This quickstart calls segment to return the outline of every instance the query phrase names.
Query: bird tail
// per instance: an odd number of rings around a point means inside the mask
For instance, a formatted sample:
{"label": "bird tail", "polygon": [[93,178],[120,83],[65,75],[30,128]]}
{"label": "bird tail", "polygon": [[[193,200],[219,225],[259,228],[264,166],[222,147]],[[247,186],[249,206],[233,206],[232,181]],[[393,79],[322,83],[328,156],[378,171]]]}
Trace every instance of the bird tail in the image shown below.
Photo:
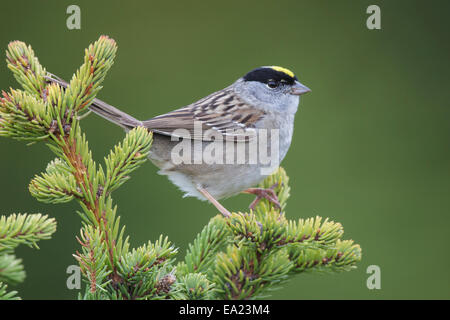
{"label": "bird tail", "polygon": [[115,124],[120,126],[126,130],[129,130],[138,126],[142,126],[142,122],[122,111],[98,99],[94,99],[92,103],[89,108],[91,110],[98,115],[111,122]]}
{"label": "bird tail", "polygon": [[[138,120],[124,112],[98,99],[94,99],[89,107],[90,110],[98,115],[111,122],[127,130],[131,129],[138,126],[142,126],[142,122]],[[62,79],[54,75],[49,73],[49,76],[46,77],[47,80],[58,84],[64,88],[67,88],[68,83]]]}

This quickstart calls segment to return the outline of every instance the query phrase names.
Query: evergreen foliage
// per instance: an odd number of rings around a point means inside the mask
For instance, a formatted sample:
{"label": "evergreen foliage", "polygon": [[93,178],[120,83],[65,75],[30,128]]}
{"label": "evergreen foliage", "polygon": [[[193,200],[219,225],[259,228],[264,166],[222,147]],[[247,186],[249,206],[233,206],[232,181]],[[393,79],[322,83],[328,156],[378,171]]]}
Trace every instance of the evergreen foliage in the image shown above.
{"label": "evergreen foliage", "polygon": [[17,291],[8,292],[6,283],[13,284],[17,284],[23,282],[25,278],[25,271],[21,260],[15,257],[14,250],[18,245],[23,244],[33,247],[38,248],[37,241],[47,239],[56,231],[56,223],[54,219],[40,214],[14,214],[7,216],[0,216],[0,299],[19,299],[16,295]]}
{"label": "evergreen foliage", "polygon": [[[294,275],[303,272],[330,271],[334,272],[352,270],[361,258],[361,248],[350,240],[342,240],[343,230],[342,225],[319,217],[294,221],[286,219],[285,210],[290,190],[286,173],[281,167],[259,186],[266,188],[273,186],[281,205],[281,210],[265,200],[260,201],[254,211],[233,213],[229,219],[218,215],[212,218],[190,245],[183,261],[176,263],[177,249],[165,236],[136,248],[131,249],[111,194],[129,178],[131,173],[146,161],[152,142],[152,133],[143,128],[136,128],[128,132],[123,140],[105,157],[103,165],[94,161],[87,140],[80,127],[80,119],[101,88],[101,84],[113,62],[117,48],[115,41],[106,36],[102,36],[85,50],[84,64],[74,74],[67,89],[46,80],[48,74],[38,61],[31,47],[19,41],[10,42],[7,52],[8,66],[23,89],[3,92],[0,101],[0,135],[33,143],[43,141],[56,156],[43,173],[35,176],[30,183],[29,190],[37,200],[47,203],[60,203],[75,200],[80,204],[81,230],[77,238],[81,248],[73,255],[79,264],[86,285],[79,299],[246,299],[261,298]],[[50,220],[28,221],[30,234],[3,238],[0,219],[0,250],[3,241],[11,246],[21,243],[33,244],[52,232]],[[5,259],[15,275],[5,279],[7,273],[0,274],[0,278],[12,282],[21,280],[14,258],[6,254]],[[14,293],[7,293],[0,283],[0,296],[12,298]],[[46,232],[33,233],[39,226]]]}

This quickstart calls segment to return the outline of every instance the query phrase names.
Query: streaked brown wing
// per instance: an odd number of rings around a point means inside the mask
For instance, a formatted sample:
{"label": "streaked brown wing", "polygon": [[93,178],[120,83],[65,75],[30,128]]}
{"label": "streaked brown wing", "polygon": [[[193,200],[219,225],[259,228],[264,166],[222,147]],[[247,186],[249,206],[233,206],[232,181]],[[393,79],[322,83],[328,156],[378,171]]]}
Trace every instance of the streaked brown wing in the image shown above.
{"label": "streaked brown wing", "polygon": [[[235,95],[231,88],[226,89],[216,92],[188,106],[156,117],[143,122],[144,126],[157,133],[184,138],[207,141],[211,141],[214,134],[205,137],[205,132],[211,130],[222,136],[223,140],[232,141],[249,141],[255,136],[254,124],[264,116],[264,112],[250,107],[247,105]],[[202,131],[196,130],[195,126]]]}

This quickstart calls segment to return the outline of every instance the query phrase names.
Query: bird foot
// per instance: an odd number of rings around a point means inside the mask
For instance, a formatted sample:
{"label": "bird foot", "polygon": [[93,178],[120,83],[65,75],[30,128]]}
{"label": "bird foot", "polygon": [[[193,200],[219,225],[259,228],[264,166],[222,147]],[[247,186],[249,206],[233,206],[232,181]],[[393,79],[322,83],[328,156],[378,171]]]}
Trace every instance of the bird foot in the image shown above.
{"label": "bird foot", "polygon": [[257,195],[254,201],[250,204],[249,208],[253,210],[256,206],[262,199],[266,199],[274,204],[277,208],[281,210],[281,206],[279,202],[278,198],[275,192],[274,193],[274,188],[278,186],[278,182],[271,186],[271,187],[266,189],[264,188],[250,188],[242,192],[244,193]]}

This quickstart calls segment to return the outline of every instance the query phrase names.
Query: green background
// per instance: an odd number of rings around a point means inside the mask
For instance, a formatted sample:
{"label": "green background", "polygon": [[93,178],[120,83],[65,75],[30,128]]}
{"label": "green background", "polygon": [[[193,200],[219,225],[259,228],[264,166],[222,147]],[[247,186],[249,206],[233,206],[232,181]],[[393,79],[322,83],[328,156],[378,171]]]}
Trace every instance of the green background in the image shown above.
{"label": "green background", "polygon": [[[0,44],[3,52],[10,40],[21,40],[32,45],[42,64],[50,71],[66,79],[81,65],[84,48],[104,33],[117,40],[119,48],[115,63],[98,97],[143,120],[187,104],[228,85],[248,71],[260,65],[280,65],[293,69],[301,81],[313,91],[302,97],[291,148],[283,164],[289,174],[292,193],[287,209],[288,218],[296,218],[320,215],[343,223],[346,238],[354,239],[363,248],[363,258],[356,271],[338,274],[298,275],[271,296],[276,299],[389,299],[450,298],[449,214],[450,210],[450,163],[449,54],[448,27],[449,1],[204,1],[3,1],[0,13]],[[75,239],[80,227],[77,203],[48,205],[37,202],[26,190],[31,177],[43,170],[53,156],[43,143],[27,147],[25,143],[2,138],[0,142],[0,213],[5,214],[16,212],[44,212],[57,219],[59,228],[52,239],[40,242],[40,251],[21,246],[16,252],[24,261],[28,279],[16,288],[24,299],[73,299],[78,291],[66,289],[66,267],[76,263],[72,255],[79,247]],[[182,198],[180,192],[150,164],[146,162],[114,196],[133,247],[164,234],[180,248],[182,258],[188,244],[216,212],[211,205],[191,198]],[[93,114],[82,122],[96,160],[100,161],[125,134],[120,129]],[[66,29],[66,6],[75,3],[81,7],[81,30]],[[381,7],[382,30],[368,30],[366,9],[372,3]],[[381,290],[368,290],[366,268],[377,264],[381,269]],[[244,210],[252,199],[249,195],[240,195],[222,202],[229,210]],[[3,62],[0,66],[0,88],[19,87]]]}

